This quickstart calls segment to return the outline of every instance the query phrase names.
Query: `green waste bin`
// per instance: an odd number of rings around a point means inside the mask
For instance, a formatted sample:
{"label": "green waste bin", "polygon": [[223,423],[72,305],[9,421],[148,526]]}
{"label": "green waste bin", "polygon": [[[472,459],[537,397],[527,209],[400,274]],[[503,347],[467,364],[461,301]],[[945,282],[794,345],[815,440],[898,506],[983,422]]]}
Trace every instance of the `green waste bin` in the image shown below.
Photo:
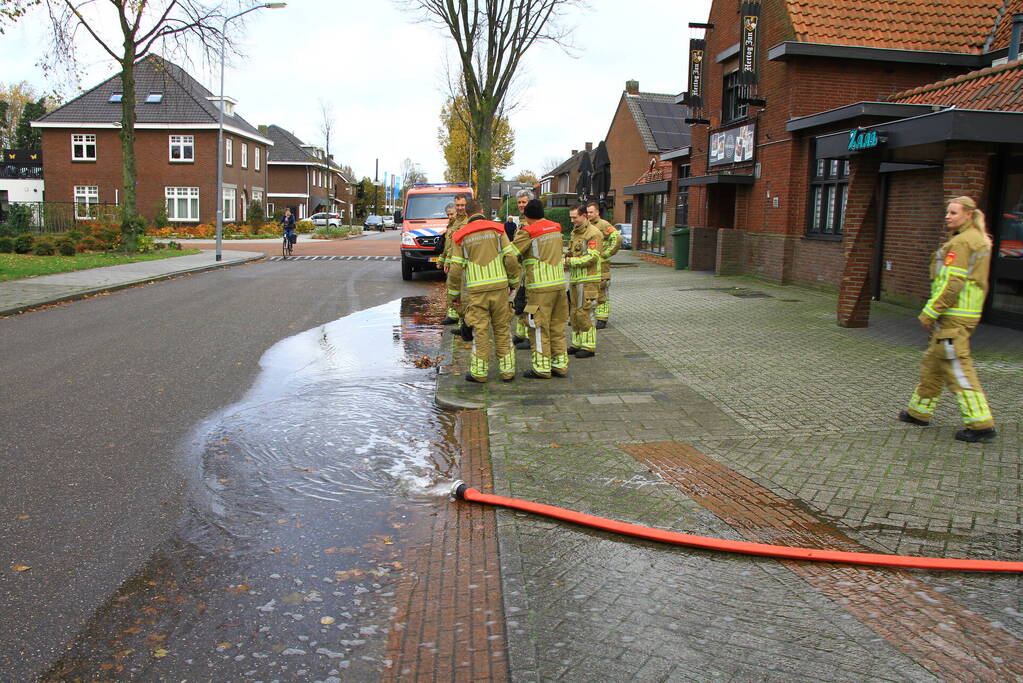
{"label": "green waste bin", "polygon": [[675,269],[681,270],[689,268],[689,259],[691,232],[689,228],[678,228],[671,233],[673,237]]}

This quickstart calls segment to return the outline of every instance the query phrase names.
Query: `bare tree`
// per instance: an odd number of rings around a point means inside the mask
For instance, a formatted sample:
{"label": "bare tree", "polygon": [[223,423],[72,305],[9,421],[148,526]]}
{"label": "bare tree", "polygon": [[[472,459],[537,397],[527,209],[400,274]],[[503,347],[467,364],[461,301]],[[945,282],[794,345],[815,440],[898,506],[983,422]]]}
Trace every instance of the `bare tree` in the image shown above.
{"label": "bare tree", "polygon": [[331,152],[330,147],[331,136],[335,123],[334,118],[333,105],[323,99],[319,99],[319,104],[321,116],[320,129],[324,139],[324,153],[329,157]]}
{"label": "bare tree", "polygon": [[580,0],[439,0],[406,0],[406,6],[437,26],[447,30],[455,45],[458,65],[461,73],[460,84],[466,100],[473,151],[478,197],[490,197],[492,178],[493,121],[503,112],[503,104],[525,54],[536,42],[547,42],[566,47],[568,30],[559,26],[559,20],[567,7],[583,5]]}
{"label": "bare tree", "polygon": [[207,58],[220,54],[221,45],[227,44],[220,27],[224,17],[221,4],[196,0],[45,0],[52,24],[53,46],[46,60],[51,69],[60,66],[66,69],[75,69],[79,41],[89,37],[119,64],[122,88],[120,135],[123,161],[124,203],[122,207],[122,228],[131,246],[137,231],[135,129],[136,117],[135,68],[137,62],[150,53],[158,44],[168,51],[183,50],[186,44],[198,44]]}
{"label": "bare tree", "polygon": [[417,183],[426,183],[428,179],[418,163],[413,162],[410,158],[406,158],[401,162],[400,169],[401,192],[403,197],[408,188]]}
{"label": "bare tree", "polygon": [[29,7],[40,4],[41,0],[0,0],[0,35],[4,35],[4,22],[13,23],[23,16]]}
{"label": "bare tree", "polygon": [[541,165],[541,176],[548,174],[563,163],[564,163],[565,159],[549,156],[544,159]]}

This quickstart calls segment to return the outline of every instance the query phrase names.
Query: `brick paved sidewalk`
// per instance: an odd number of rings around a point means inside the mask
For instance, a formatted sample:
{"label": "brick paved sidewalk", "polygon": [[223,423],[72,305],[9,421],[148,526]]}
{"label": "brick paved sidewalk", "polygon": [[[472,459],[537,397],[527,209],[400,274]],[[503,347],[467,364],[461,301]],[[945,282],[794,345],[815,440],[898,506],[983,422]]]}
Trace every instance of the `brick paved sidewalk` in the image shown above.
{"label": "brick paved sidewalk", "polygon": [[[853,330],[836,327],[832,293],[669,269],[620,253],[614,270],[611,327],[599,333],[597,358],[571,361],[570,379],[470,385],[462,380],[466,348],[453,341],[449,366],[438,384],[439,403],[483,407],[488,411],[494,492],[628,521],[723,538],[892,553],[1022,560],[1020,418],[1023,407],[1023,332],[982,325],[973,339],[976,363],[1001,434],[992,444],[962,444],[951,437],[960,426],[955,402],[946,396],[931,427],[923,429],[894,420],[913,388],[925,338],[911,310],[877,303],[870,328]],[[501,509],[497,521],[511,677],[515,680],[752,680],[1009,680],[1023,677],[1016,652],[1023,651],[1023,580],[1020,576],[914,572],[788,562],[711,553],[630,540]],[[527,352],[520,351],[520,370],[527,368]]]}

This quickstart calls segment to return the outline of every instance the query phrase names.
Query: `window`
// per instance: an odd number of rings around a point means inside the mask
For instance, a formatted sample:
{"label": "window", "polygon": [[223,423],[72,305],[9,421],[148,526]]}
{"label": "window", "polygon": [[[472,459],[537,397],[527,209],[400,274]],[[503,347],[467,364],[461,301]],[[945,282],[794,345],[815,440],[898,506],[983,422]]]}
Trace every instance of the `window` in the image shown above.
{"label": "window", "polygon": [[228,166],[233,164],[233,141],[230,137],[225,140],[225,162]]}
{"label": "window", "polygon": [[123,94],[119,92],[113,93],[108,97],[108,102],[114,103],[118,103],[122,102]]}
{"label": "window", "polygon": [[241,168],[248,168],[248,147],[247,143],[242,142],[241,145]]}
{"label": "window", "polygon": [[162,102],[163,94],[162,92],[149,92],[145,100],[146,103],[158,103]]}
{"label": "window", "polygon": [[267,203],[266,208],[266,215],[269,219],[274,216],[275,207],[273,203]]}
{"label": "window", "polygon": [[689,186],[682,185],[681,180],[691,177],[691,168],[689,164],[679,164],[678,169],[678,179],[679,183],[677,187],[675,214],[675,227],[688,227],[688,218]]}
{"label": "window", "polygon": [[811,180],[808,234],[817,235],[829,235],[838,236],[842,235],[848,193],[849,161],[836,159],[817,159]]}
{"label": "window", "polygon": [[746,117],[748,108],[747,104],[740,104],[738,99],[749,97],[749,86],[738,84],[739,71],[735,71],[726,75],[723,82],[722,123],[728,123]]}
{"label": "window", "polygon": [[172,162],[194,162],[194,136],[171,135],[169,138],[169,160]]}
{"label": "window", "polygon": [[168,221],[199,221],[199,187],[165,187]]}
{"label": "window", "polygon": [[261,167],[260,158],[260,147],[254,147],[254,170],[260,171]]}
{"label": "window", "polygon": [[96,146],[96,135],[92,134],[77,134],[72,136],[72,161],[94,161],[97,159]]}
{"label": "window", "polygon": [[96,217],[95,206],[98,202],[98,186],[74,186],[75,219],[92,219]]}
{"label": "window", "polygon": [[223,210],[223,221],[232,221],[236,220],[236,188],[227,188],[225,187],[223,191],[223,199],[224,203]]}

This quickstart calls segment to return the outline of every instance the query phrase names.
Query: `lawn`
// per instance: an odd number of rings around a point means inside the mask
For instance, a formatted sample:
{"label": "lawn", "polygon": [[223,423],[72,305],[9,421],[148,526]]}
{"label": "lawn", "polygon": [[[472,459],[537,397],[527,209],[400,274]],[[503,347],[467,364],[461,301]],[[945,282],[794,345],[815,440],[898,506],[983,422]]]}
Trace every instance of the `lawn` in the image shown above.
{"label": "lawn", "polygon": [[164,250],[130,255],[102,252],[87,252],[71,256],[39,256],[28,254],[0,254],[0,281],[10,280],[41,275],[66,272],[144,261],[156,260],[200,253],[198,249],[186,249],[184,250]]}

